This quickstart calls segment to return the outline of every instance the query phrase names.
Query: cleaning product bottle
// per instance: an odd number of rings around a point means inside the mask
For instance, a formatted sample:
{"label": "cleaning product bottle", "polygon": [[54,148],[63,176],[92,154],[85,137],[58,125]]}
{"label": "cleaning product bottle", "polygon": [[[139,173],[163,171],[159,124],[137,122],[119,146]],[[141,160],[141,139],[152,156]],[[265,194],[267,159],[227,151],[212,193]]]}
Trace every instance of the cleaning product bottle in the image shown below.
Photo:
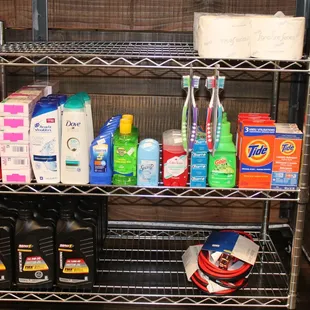
{"label": "cleaning product bottle", "polygon": [[232,139],[232,135],[230,132],[230,122],[226,122],[222,123],[222,128],[218,148],[213,157],[210,153],[209,158],[208,182],[211,187],[224,188],[233,188],[236,184],[236,148],[234,144]]}
{"label": "cleaning product bottle", "polygon": [[14,229],[16,220],[16,216],[7,208],[3,209],[1,205],[0,229],[0,289],[10,289],[12,285],[13,277],[13,269],[14,249],[13,251],[14,245],[13,241]]}
{"label": "cleaning product bottle", "polygon": [[182,140],[181,130],[172,129],[174,130],[168,130],[163,133],[163,182],[165,186],[186,186],[188,178],[188,159],[187,154],[184,150]]}
{"label": "cleaning product bottle", "polygon": [[89,146],[88,142],[86,118],[84,103],[78,96],[72,96],[67,101],[64,106],[62,126],[62,139],[61,170],[61,182],[67,184],[87,184],[89,181]]}
{"label": "cleaning product bottle", "polygon": [[87,125],[87,129],[89,145],[90,147],[90,145],[94,139],[93,119],[92,116],[91,99],[89,95],[85,92],[80,92],[76,94],[76,95],[83,99],[85,105],[86,119]]}
{"label": "cleaning product bottle", "polygon": [[227,112],[223,112],[222,123],[226,123],[228,121],[227,116]]}
{"label": "cleaning product bottle", "polygon": [[38,102],[35,106],[32,116],[30,127],[30,153],[32,166],[37,183],[60,183],[60,149],[59,118],[57,102]]}
{"label": "cleaning product bottle", "polygon": [[156,140],[152,139],[145,139],[140,142],[138,150],[137,176],[137,184],[140,186],[158,186],[159,178],[159,144]]}
{"label": "cleaning product bottle", "polygon": [[57,286],[64,289],[69,289],[73,287],[76,289],[91,289],[94,283],[95,275],[95,233],[92,225],[86,222],[75,219],[74,214],[74,205],[70,201],[67,205],[60,209],[60,218],[57,223],[56,236],[57,260],[57,270],[56,274],[57,280]]}
{"label": "cleaning product bottle", "polygon": [[54,279],[54,267],[55,263],[54,248],[54,230],[52,226],[46,222],[42,222],[34,219],[31,205],[25,205],[20,208],[15,230],[15,251],[16,257],[15,261],[16,271],[16,283],[19,288],[27,289],[40,288],[50,289],[53,285]]}
{"label": "cleaning product bottle", "polygon": [[131,122],[126,119],[121,119],[120,126],[119,135],[114,136],[113,157],[114,163],[114,167],[113,184],[118,185],[136,185],[137,181],[137,175],[136,177],[137,167],[137,150],[138,142],[136,136],[133,135],[131,131]]}

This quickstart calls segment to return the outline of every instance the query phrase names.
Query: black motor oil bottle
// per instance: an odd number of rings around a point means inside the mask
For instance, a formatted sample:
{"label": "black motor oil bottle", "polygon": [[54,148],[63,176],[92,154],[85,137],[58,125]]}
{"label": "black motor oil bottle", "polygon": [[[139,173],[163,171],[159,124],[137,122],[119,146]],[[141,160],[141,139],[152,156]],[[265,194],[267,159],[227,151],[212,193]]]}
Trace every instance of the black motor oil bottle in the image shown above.
{"label": "black motor oil bottle", "polygon": [[20,208],[18,218],[16,222],[15,233],[15,241],[16,283],[19,288],[28,289],[38,288],[49,289],[53,286],[55,265],[54,240],[54,227],[47,221],[43,221],[36,219],[34,219],[32,205],[26,204]]}
{"label": "black motor oil bottle", "polygon": [[13,239],[15,223],[15,217],[6,216],[6,214],[1,213],[0,222],[0,289],[10,289],[12,285],[13,277],[13,252],[14,254],[13,247],[14,249]]}
{"label": "black motor oil bottle", "polygon": [[57,270],[56,274],[57,278],[57,286],[64,289],[69,289],[73,287],[76,289],[91,289],[94,283],[95,275],[95,234],[93,225],[84,221],[79,220],[74,217],[74,205],[70,202],[67,206],[63,206],[60,211],[60,218],[57,223],[56,236],[57,258]]}

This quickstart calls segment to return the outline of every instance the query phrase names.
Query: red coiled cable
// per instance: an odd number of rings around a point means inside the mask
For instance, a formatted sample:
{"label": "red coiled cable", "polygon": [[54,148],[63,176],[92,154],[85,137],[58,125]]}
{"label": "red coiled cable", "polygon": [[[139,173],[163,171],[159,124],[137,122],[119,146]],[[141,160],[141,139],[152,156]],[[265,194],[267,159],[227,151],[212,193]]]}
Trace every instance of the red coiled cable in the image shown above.
{"label": "red coiled cable", "polygon": [[[244,287],[247,283],[247,277],[251,270],[252,265],[245,263],[239,268],[235,270],[224,270],[214,265],[210,260],[208,251],[200,251],[198,258],[198,264],[201,272],[205,275],[211,280],[215,282],[226,289],[220,291],[213,294],[220,295],[224,295],[232,293],[239,289]],[[192,282],[201,290],[206,293],[210,294],[210,293],[207,287],[209,283],[207,279],[203,278],[198,270],[191,277]],[[224,230],[220,232],[233,232],[243,236],[253,241],[252,236],[248,233],[241,231],[234,231]]]}

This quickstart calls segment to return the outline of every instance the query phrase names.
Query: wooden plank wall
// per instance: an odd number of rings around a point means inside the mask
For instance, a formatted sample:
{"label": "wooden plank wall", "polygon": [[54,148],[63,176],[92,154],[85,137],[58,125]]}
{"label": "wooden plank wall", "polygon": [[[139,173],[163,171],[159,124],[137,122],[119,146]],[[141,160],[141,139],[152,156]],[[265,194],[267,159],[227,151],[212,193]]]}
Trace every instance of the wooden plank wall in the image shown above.
{"label": "wooden plank wall", "polygon": [[[87,1],[81,0],[54,0],[48,1],[49,19],[49,27],[61,29],[101,29],[114,31],[119,30],[142,31],[172,31],[184,32],[192,30],[193,12],[234,13],[273,14],[281,9],[285,14],[295,14],[295,1],[291,0],[260,0],[256,1],[242,0],[172,0],[168,1],[164,0],[92,0]],[[32,28],[32,14],[31,1],[27,0],[2,0],[0,18],[6,21],[7,27],[12,28]]]}
{"label": "wooden plank wall", "polygon": [[[55,0],[49,2],[49,40],[109,40],[166,41],[192,41],[193,12],[274,14],[278,9],[292,16],[295,12],[296,0],[260,0],[256,1],[242,0],[147,0],[104,0]],[[69,94],[83,90],[91,93],[93,104],[93,114],[96,133],[106,118],[116,113],[133,112],[135,116],[135,124],[140,128],[141,138],[150,137],[160,140],[163,130],[179,127],[182,106],[184,101],[184,94],[180,86],[181,72],[169,70],[114,69],[59,69],[52,68],[50,72],[51,77],[61,79],[61,91]],[[115,220],[121,220],[217,222],[260,222],[262,211],[262,203],[227,202],[195,200],[182,201],[157,199],[153,200],[113,198],[110,202],[109,218]],[[235,131],[235,120],[239,111],[269,112],[270,105],[272,74],[242,74],[230,72],[224,72],[227,78],[224,104],[232,124],[232,131]],[[6,22],[8,41],[23,41],[31,40],[32,15],[31,0],[1,0],[0,18]],[[33,71],[25,68],[9,68],[8,73],[9,90],[12,91],[33,80]],[[290,76],[281,74],[281,82],[279,121],[286,121],[287,115]],[[198,104],[201,109],[201,122],[210,96],[202,86],[198,94]],[[286,222],[279,218],[279,203],[274,203],[271,214],[271,222],[276,223]],[[204,78],[209,72],[195,72]]]}

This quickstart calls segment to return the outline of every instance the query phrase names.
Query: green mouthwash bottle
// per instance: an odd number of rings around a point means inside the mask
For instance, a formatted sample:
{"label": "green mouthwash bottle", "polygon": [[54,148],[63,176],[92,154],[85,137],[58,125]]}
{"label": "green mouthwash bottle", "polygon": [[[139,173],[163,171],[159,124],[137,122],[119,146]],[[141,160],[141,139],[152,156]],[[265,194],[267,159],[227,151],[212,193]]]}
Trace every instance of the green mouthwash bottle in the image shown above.
{"label": "green mouthwash bottle", "polygon": [[236,148],[234,144],[232,139],[232,135],[230,132],[230,122],[226,121],[222,123],[221,135],[218,147],[214,155],[210,154],[209,160],[208,182],[211,187],[222,188],[233,188],[236,184]]}
{"label": "green mouthwash bottle", "polygon": [[132,126],[130,120],[126,119],[121,119],[120,124],[119,134],[114,137],[113,155],[114,159],[114,166],[113,185],[137,185],[137,177],[136,173],[137,169],[137,154],[138,140],[136,136],[132,133]]}

